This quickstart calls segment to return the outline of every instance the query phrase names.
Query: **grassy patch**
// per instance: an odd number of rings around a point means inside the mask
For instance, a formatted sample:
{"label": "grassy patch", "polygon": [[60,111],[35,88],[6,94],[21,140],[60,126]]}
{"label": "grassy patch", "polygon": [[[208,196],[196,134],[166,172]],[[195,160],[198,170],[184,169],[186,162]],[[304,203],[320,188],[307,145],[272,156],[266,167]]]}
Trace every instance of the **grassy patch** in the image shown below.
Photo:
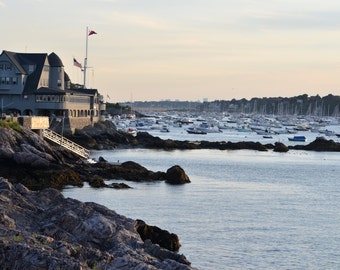
{"label": "grassy patch", "polygon": [[0,121],[0,126],[5,128],[10,129],[10,128],[13,129],[17,131],[21,131],[22,129],[22,128],[18,122],[16,121],[11,120],[13,119],[3,119],[1,120]]}

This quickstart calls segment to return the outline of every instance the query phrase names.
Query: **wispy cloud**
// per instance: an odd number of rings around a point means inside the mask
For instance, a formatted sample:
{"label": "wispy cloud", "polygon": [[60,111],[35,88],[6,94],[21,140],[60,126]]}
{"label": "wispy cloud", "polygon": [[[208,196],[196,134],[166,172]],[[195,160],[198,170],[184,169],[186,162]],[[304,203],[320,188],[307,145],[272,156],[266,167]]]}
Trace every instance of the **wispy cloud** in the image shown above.
{"label": "wispy cloud", "polygon": [[340,26],[340,11],[338,7],[332,8],[333,7],[325,8],[317,8],[312,5],[307,7],[305,6],[297,6],[293,5],[294,8],[290,8],[284,7],[280,8],[274,6],[266,8],[255,6],[250,7],[247,9],[243,10],[242,15],[243,22],[252,27],[256,27],[260,29],[268,29],[291,30],[309,30],[307,29],[315,30],[320,29],[327,30],[331,30]]}
{"label": "wispy cloud", "polygon": [[115,21],[115,23],[117,23],[134,26],[146,29],[153,29],[160,30],[169,29],[170,27],[164,21],[150,17],[136,14],[123,13],[117,12],[112,13],[114,14],[110,14],[110,22]]}
{"label": "wispy cloud", "polygon": [[6,7],[6,4],[2,1],[0,1],[0,8],[2,8]]}

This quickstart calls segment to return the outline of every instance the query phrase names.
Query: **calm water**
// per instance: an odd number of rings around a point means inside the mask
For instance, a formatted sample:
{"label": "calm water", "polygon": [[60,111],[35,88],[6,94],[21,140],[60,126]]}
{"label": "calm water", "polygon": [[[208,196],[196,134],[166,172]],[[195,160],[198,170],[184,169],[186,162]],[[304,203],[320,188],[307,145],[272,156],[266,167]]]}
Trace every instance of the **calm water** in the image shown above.
{"label": "calm water", "polygon": [[165,171],[170,167],[177,164],[183,168],[191,179],[192,183],[180,186],[171,186],[164,183],[127,183],[134,188],[129,190],[93,189],[89,187],[64,189],[63,195],[85,201],[93,201],[104,205],[128,217],[142,219],[151,225],[155,225],[178,234],[182,245],[180,251],[192,262],[192,266],[202,269],[340,269],[340,185],[339,181],[340,169],[340,153],[322,153],[299,151],[291,151],[287,153],[259,152],[245,150],[237,151],[199,150],[181,151],[121,150],[92,152],[92,156],[97,159],[100,155],[112,162],[133,160],[150,169]]}

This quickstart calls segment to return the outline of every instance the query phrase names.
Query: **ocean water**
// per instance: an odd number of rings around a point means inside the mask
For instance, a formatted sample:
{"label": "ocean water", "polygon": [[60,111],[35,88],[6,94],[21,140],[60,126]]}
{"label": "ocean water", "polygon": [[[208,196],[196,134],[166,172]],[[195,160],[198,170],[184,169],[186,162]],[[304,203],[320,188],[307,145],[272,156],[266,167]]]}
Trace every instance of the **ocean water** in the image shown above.
{"label": "ocean water", "polygon": [[[93,189],[86,185],[82,188],[70,187],[63,191],[64,196],[86,201],[92,201],[102,204],[119,213],[134,219],[141,219],[151,225],[155,225],[174,233],[178,234],[182,245],[179,252],[184,254],[191,262],[193,267],[202,269],[340,269],[340,154],[308,151],[291,151],[287,153],[261,152],[246,150],[229,151],[209,150],[168,151],[141,149],[120,150],[92,152],[92,157],[96,159],[100,156],[111,162],[122,162],[132,160],[154,171],[165,171],[173,165],[180,165],[190,177],[191,183],[179,186],[172,186],[163,182],[151,183],[141,183],[127,182],[133,189],[122,190],[108,189]],[[115,179],[110,181],[125,182]]]}

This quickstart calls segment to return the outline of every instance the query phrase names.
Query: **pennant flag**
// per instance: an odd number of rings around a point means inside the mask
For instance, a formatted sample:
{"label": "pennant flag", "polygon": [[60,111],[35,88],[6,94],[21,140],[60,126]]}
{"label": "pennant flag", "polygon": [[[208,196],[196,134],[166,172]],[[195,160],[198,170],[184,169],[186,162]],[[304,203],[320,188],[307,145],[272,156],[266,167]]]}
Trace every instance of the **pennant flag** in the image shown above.
{"label": "pennant flag", "polygon": [[94,34],[98,34],[93,30],[90,30],[88,34],[89,36]]}
{"label": "pennant flag", "polygon": [[73,62],[74,66],[76,66],[82,69],[82,64],[78,62],[75,58],[73,58]]}

